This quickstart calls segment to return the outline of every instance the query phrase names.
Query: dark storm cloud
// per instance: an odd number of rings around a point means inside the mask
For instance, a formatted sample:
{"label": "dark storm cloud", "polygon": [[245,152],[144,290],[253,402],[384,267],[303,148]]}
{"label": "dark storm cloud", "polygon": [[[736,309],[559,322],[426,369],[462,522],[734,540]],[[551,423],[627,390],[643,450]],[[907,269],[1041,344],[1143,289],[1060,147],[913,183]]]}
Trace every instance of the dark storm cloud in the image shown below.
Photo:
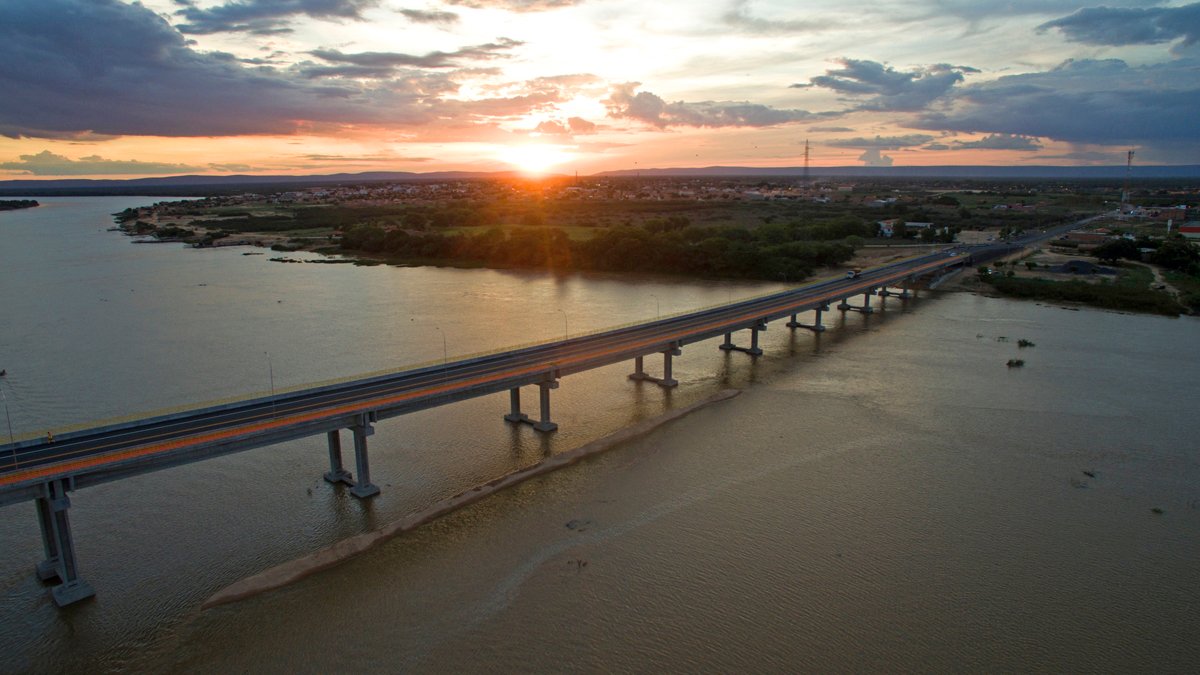
{"label": "dark storm cloud", "polygon": [[0,135],[48,137],[73,132],[92,132],[96,134],[186,136],[293,132],[304,125],[418,123],[432,118],[430,103],[406,81],[392,81],[370,89],[353,83],[333,85],[313,83],[300,76],[265,67],[248,68],[225,55],[195,52],[178,32],[148,8],[110,0],[44,0],[34,3],[0,3],[0,90],[10,94],[0,97]]}
{"label": "dark storm cloud", "polygon": [[678,101],[669,103],[653,93],[644,91],[634,93],[640,83],[627,83],[614,86],[606,103],[610,117],[633,119],[641,121],[661,129],[673,126],[706,127],[764,127],[799,121],[810,121],[828,116],[823,113],[813,113],[802,110],[784,110],[747,102],[717,102],[713,101],[693,102]]}
{"label": "dark storm cloud", "polygon": [[1118,143],[1146,143],[1198,147],[1197,112],[1200,108],[1200,59],[1178,59],[1170,62],[1132,67],[1120,60],[1070,60],[1049,71],[1006,76],[956,89],[952,104],[945,111],[924,113],[906,126],[942,131],[987,133],[1046,138],[1075,143],[1111,144]]}
{"label": "dark storm cloud", "polygon": [[366,52],[349,54],[334,50],[315,50],[309,53],[331,63],[342,64],[363,68],[365,72],[377,72],[373,69],[380,69],[385,72],[389,69],[402,66],[425,68],[442,68],[453,67],[465,60],[488,60],[507,57],[505,52],[523,44],[522,42],[500,37],[497,42],[463,48],[452,52],[433,51],[423,55],[416,55],[392,52]]}
{"label": "dark storm cloud", "polygon": [[1034,138],[1026,136],[1000,133],[1002,134],[991,134],[977,141],[962,142],[957,140],[948,148],[953,150],[972,149],[1007,150],[1034,151],[1040,150],[1042,146]]}
{"label": "dark storm cloud", "polygon": [[192,34],[208,34],[220,32],[250,32],[260,34],[287,32],[286,23],[296,17],[304,16],[323,19],[362,19],[362,11],[378,5],[380,0],[230,0],[221,5],[205,9],[197,7],[189,3],[175,13],[185,21],[177,27],[181,32]]}
{"label": "dark storm cloud", "polygon": [[829,89],[851,99],[866,99],[854,106],[854,110],[875,111],[920,111],[935,100],[945,95],[957,84],[964,80],[964,73],[975,73],[980,71],[971,67],[937,64],[908,71],[900,71],[871,60],[841,59],[842,68],[827,71],[825,75],[813,77],[808,84],[794,84],[794,88],[820,87]]}
{"label": "dark storm cloud", "polygon": [[823,142],[823,145],[845,148],[867,149],[872,148],[883,150],[896,150],[908,147],[920,146],[934,140],[934,136],[923,134],[907,134],[909,135],[867,138],[860,137],[841,139],[835,139]]}
{"label": "dark storm cloud", "polygon": [[1193,47],[1200,41],[1200,2],[1176,8],[1125,9],[1105,7],[1084,8],[1068,16],[1044,23],[1038,27],[1039,32],[1057,28],[1068,40],[1087,44],[1116,46],[1136,44],[1158,44],[1180,40],[1179,49]]}

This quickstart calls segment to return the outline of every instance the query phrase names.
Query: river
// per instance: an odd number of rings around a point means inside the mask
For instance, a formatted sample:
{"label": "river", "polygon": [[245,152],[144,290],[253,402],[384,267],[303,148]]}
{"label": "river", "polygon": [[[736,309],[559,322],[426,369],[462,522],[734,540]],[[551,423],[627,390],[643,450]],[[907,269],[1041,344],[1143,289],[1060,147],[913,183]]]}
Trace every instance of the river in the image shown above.
{"label": "river", "polygon": [[[97,589],[97,599],[59,611],[31,572],[42,552],[32,505],[0,509],[0,671],[566,671],[1193,671],[1200,654],[1200,424],[1188,410],[1200,363],[1186,352],[1200,333],[1197,320],[1127,315],[945,293],[888,302],[883,313],[834,319],[821,337],[771,324],[759,359],[717,351],[716,341],[688,346],[674,364],[679,389],[628,381],[626,364],[568,377],[553,395],[558,432],[548,437],[502,422],[507,396],[487,397],[382,422],[372,440],[372,477],[383,493],[365,504],[321,480],[326,454],[321,437],[265,448],[74,492],[71,515],[83,577]],[[560,337],[777,290],[779,285],[503,271],[275,263],[255,249],[191,250],[176,244],[136,245],[112,231],[109,214],[153,198],[46,198],[38,209],[0,213],[0,382],[15,436]],[[250,574],[399,518],[487,480],[731,386],[744,392],[582,464],[523,484],[280,591],[206,611],[197,608],[214,591]]]}

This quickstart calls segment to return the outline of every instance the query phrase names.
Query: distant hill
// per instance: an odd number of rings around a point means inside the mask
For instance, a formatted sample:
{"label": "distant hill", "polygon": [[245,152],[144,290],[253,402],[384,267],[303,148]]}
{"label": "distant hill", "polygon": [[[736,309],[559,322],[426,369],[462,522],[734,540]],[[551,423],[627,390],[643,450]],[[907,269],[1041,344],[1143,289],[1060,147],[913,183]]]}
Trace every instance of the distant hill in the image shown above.
{"label": "distant hill", "polygon": [[207,194],[214,192],[235,192],[241,189],[271,187],[284,189],[331,185],[340,185],[385,182],[447,181],[480,178],[501,178],[516,175],[512,172],[482,172],[447,171],[425,173],[403,172],[373,172],[318,175],[188,175],[131,179],[74,179],[16,180],[0,181],[0,194],[44,195],[91,194],[172,195]]}
{"label": "distant hill", "polygon": [[[1015,179],[1054,178],[1092,179],[1103,178],[1125,178],[1127,168],[1123,165],[1102,166],[982,166],[946,165],[942,166],[842,167],[813,167],[808,171],[811,177],[925,178]],[[804,173],[803,167],[754,167],[715,166],[700,168],[664,168],[602,172],[596,176],[686,177],[763,176],[801,177]],[[1131,178],[1200,178],[1200,165],[1187,165],[1139,166],[1135,165],[1130,172]]]}
{"label": "distant hill", "polygon": [[[0,181],[0,194],[31,196],[76,195],[173,195],[184,196],[268,189],[284,190],[318,186],[345,185],[381,182],[421,182],[514,177],[520,175],[514,172],[487,172],[445,171],[424,173],[406,172],[373,172],[318,175],[191,175],[130,179],[37,179]],[[1126,167],[1122,165],[1107,166],[986,166],[812,167],[808,174],[813,178],[854,178],[1065,179],[1120,179],[1126,176]],[[805,173],[802,167],[758,167],[714,166],[699,168],[663,168],[612,171],[592,174],[597,177],[800,177]],[[1200,165],[1135,166],[1130,174],[1133,179],[1183,179],[1200,178]]]}

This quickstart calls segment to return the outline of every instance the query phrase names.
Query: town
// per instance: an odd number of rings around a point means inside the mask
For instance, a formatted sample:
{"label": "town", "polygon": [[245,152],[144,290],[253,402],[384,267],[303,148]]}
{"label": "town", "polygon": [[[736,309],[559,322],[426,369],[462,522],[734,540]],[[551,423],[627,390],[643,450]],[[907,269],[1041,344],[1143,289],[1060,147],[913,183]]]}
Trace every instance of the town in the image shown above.
{"label": "town", "polygon": [[[560,272],[595,271],[800,281],[831,267],[860,267],[911,254],[913,247],[984,244],[1096,215],[1088,228],[1074,231],[1022,256],[1001,282],[989,273],[990,291],[1024,296],[1045,294],[1055,280],[1069,283],[1083,303],[1105,285],[1132,291],[1138,297],[1117,303],[1122,308],[1172,313],[1200,308],[1196,247],[1187,241],[1200,237],[1200,188],[1170,181],[1129,186],[1100,181],[859,180],[852,182],[820,179],[577,177],[509,178],[295,187],[158,203],[115,214],[120,228],[143,242],[181,242],[201,248],[240,245],[268,247],[277,252],[317,251],[347,262],[534,268]],[[1016,290],[1023,276],[1042,285]],[[1071,261],[1076,258],[1107,261],[1108,267]],[[1111,267],[1120,260],[1128,269]]]}

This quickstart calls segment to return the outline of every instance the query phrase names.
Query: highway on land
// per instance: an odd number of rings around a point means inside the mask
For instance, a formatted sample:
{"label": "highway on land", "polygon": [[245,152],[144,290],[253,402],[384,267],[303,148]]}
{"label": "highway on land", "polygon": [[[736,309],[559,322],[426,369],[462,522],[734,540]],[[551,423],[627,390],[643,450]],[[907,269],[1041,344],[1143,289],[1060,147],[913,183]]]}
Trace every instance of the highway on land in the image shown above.
{"label": "highway on land", "polygon": [[204,453],[191,459],[269,444],[351,426],[356,418],[368,413],[376,419],[546,381],[574,373],[678,347],[756,325],[965,263],[966,252],[952,249],[864,271],[857,277],[821,281],[767,296],[580,337],[394,373],[161,416],[60,434],[54,438],[27,439],[0,447],[0,494],[66,476],[78,478],[126,466],[124,475],[141,472],[129,467],[169,458],[188,462],[189,453]]}

